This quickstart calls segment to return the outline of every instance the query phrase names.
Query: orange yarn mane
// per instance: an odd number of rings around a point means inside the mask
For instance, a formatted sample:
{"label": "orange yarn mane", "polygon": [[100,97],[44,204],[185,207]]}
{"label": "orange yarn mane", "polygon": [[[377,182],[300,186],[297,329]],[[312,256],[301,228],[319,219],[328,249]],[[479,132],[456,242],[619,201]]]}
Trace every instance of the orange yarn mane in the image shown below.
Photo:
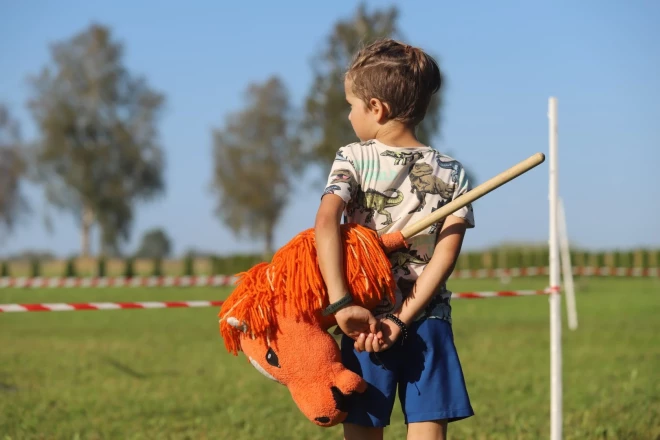
{"label": "orange yarn mane", "polygon": [[[275,253],[271,263],[259,263],[246,272],[239,273],[236,288],[223,303],[220,313],[220,330],[227,350],[235,354],[240,350],[241,332],[227,323],[227,317],[233,317],[246,324],[248,333],[253,338],[267,338],[278,330],[278,317],[284,314],[305,320],[321,322],[321,312],[329,303],[327,292],[317,261],[314,229],[310,228],[297,235],[288,243]],[[344,224],[341,228],[344,251],[344,272],[355,303],[371,307],[376,306],[384,297],[394,302],[395,283],[391,270],[391,264],[382,248],[375,231],[356,224]]]}

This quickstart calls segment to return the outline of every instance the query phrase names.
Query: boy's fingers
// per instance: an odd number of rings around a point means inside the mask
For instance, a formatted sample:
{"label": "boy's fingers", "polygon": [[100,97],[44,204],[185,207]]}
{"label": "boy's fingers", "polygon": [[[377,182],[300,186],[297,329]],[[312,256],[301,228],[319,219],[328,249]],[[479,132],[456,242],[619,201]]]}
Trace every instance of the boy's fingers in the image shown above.
{"label": "boy's fingers", "polygon": [[365,343],[365,350],[370,353],[374,351],[373,346],[373,334],[370,333],[366,338]]}
{"label": "boy's fingers", "polygon": [[378,352],[381,351],[381,347],[379,339],[377,337],[373,337],[372,347],[374,352]]}
{"label": "boy's fingers", "polygon": [[355,344],[354,345],[357,351],[360,352],[365,351],[365,346],[366,336],[364,333],[360,333],[356,340]]}
{"label": "boy's fingers", "polygon": [[365,344],[365,351],[370,352],[379,352],[383,350],[383,341],[379,340],[374,334],[369,334],[366,339]]}

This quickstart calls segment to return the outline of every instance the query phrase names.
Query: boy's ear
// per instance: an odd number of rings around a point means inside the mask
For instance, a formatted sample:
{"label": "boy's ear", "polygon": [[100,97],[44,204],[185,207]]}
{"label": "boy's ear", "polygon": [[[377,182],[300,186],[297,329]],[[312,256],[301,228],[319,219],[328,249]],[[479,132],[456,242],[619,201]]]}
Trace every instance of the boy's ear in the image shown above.
{"label": "boy's ear", "polygon": [[370,110],[378,123],[383,123],[389,118],[390,109],[388,104],[376,98],[372,98],[369,102],[370,106]]}

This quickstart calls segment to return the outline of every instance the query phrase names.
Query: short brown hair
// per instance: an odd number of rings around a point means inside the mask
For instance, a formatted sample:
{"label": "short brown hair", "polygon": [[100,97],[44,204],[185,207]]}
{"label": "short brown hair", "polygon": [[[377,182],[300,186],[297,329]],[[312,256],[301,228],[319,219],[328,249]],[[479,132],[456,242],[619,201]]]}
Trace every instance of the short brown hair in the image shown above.
{"label": "short brown hair", "polygon": [[377,41],[365,47],[356,54],[346,74],[346,78],[352,81],[352,90],[355,95],[360,98],[369,106],[369,100],[373,98],[378,99],[389,105],[389,118],[415,126],[423,120],[433,94],[439,91],[442,83],[442,75],[436,61],[421,49],[390,39]]}

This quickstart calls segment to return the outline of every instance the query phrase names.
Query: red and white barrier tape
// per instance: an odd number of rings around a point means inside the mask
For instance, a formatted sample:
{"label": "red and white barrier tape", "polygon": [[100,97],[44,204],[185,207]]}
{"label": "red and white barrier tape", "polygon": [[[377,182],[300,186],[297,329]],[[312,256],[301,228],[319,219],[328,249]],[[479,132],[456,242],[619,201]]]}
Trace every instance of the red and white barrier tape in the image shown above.
{"label": "red and white barrier tape", "polygon": [[127,302],[113,303],[109,302],[91,303],[52,303],[30,304],[0,304],[0,312],[31,312],[54,311],[77,311],[100,310],[142,309],[177,308],[186,308],[203,307],[220,306],[223,301],[170,301],[168,302]]}
{"label": "red and white barrier tape", "polygon": [[131,278],[117,277],[63,278],[6,278],[0,278],[0,288],[42,288],[105,287],[170,287],[174,286],[181,287],[208,287],[229,286],[235,283],[237,277],[231,276],[220,275],[216,276],[195,276],[167,277],[135,277]]}
{"label": "red and white barrier tape", "polygon": [[[62,278],[58,277],[48,278],[8,277],[0,278],[0,288],[30,288],[117,287],[209,287],[230,286],[235,283],[237,277],[226,275],[218,275],[214,276],[176,276],[154,277],[135,277],[131,278],[119,277],[88,277]],[[548,267],[530,267],[528,268],[465,270],[454,271],[451,278],[466,279],[481,278],[526,277],[548,275]],[[577,276],[608,276],[631,277],[660,277],[660,268],[643,268],[573,267],[573,274]]]}
{"label": "red and white barrier tape", "polygon": [[503,297],[511,297],[528,296],[545,295],[557,290],[548,288],[543,290],[529,290],[507,291],[496,291],[474,292],[461,292],[452,294],[452,299],[479,299]]}
{"label": "red and white barrier tape", "polygon": [[[168,302],[124,302],[114,303],[110,302],[88,303],[51,303],[29,304],[0,304],[0,312],[32,312],[55,311],[78,311],[101,310],[142,309],[179,308],[208,307],[217,306],[221,306],[224,301],[170,301]],[[510,291],[462,292],[453,294],[451,299],[478,299],[502,297],[510,297],[544,295],[550,293],[551,289],[543,290],[530,290]]]}

